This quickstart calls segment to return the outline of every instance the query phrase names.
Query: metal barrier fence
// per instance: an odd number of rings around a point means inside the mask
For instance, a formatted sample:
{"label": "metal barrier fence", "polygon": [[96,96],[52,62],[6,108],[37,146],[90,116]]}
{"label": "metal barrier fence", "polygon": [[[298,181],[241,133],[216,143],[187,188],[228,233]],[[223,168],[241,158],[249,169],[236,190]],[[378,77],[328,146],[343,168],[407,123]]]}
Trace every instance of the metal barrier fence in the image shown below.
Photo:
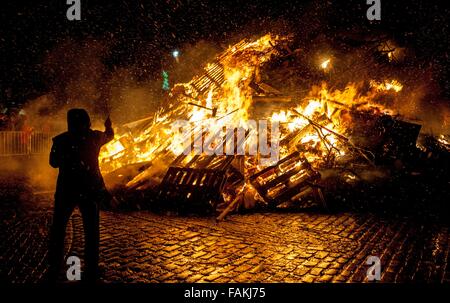
{"label": "metal barrier fence", "polygon": [[14,131],[0,131],[0,156],[28,155],[49,153],[51,147],[53,134],[51,133],[34,132]]}

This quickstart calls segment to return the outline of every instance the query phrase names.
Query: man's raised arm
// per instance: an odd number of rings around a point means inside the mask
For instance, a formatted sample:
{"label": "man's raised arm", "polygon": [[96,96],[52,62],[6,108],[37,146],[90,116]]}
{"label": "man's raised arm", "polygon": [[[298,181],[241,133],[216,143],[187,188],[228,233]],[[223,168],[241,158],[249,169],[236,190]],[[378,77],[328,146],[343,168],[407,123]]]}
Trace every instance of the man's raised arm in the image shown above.
{"label": "man's raised arm", "polygon": [[104,135],[103,139],[101,143],[102,145],[107,143],[111,141],[114,137],[114,131],[112,127],[112,123],[109,116],[108,117],[107,119],[106,119],[104,124],[105,128]]}

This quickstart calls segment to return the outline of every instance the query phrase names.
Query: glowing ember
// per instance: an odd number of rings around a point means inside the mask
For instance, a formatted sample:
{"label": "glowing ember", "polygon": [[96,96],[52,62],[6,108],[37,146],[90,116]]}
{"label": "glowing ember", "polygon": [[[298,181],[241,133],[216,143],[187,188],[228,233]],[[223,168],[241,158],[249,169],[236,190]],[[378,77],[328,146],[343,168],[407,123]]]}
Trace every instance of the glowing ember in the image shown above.
{"label": "glowing ember", "polygon": [[372,88],[373,87],[380,91],[387,91],[392,90],[396,92],[400,92],[403,88],[403,85],[396,80],[392,80],[390,81],[386,80],[380,83],[373,80],[369,82]]}

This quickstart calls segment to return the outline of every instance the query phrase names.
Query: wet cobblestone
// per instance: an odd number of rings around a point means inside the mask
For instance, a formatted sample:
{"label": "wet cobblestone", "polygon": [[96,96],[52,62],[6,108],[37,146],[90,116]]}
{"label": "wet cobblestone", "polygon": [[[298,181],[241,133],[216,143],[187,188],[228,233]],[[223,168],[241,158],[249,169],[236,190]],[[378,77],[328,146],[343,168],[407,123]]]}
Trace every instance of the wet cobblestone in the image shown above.
{"label": "wet cobblestone", "polygon": [[[100,261],[104,282],[367,282],[366,274],[368,267],[366,261],[369,256],[378,256],[381,260],[381,282],[394,282],[423,281],[430,282],[450,282],[449,269],[449,230],[447,226],[416,222],[407,218],[397,219],[385,219],[369,214],[341,213],[337,214],[301,213],[259,213],[229,216],[226,221],[217,223],[211,218],[167,216],[144,211],[124,213],[101,211],[101,236]],[[2,279],[9,282],[38,282],[43,280],[47,267],[47,233],[51,218],[51,207],[40,207],[3,221],[0,252],[2,261],[1,274]],[[81,216],[75,212],[69,223],[66,240],[66,254],[82,256],[83,234]]]}

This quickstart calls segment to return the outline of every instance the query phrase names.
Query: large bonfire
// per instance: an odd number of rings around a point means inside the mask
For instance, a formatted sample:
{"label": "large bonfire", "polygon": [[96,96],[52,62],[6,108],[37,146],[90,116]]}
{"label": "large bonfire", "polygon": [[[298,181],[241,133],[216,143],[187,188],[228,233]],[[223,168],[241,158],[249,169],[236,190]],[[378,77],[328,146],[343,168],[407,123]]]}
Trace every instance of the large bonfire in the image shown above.
{"label": "large bonfire", "polygon": [[[382,115],[393,115],[393,111],[376,102],[383,96],[400,93],[403,85],[394,79],[379,81],[370,80],[366,83],[349,83],[344,90],[330,89],[326,83],[313,86],[306,95],[296,99],[285,95],[260,80],[260,69],[267,62],[286,55],[289,38],[268,34],[254,41],[244,40],[230,47],[205,66],[203,74],[195,77],[188,83],[177,84],[173,87],[165,104],[154,116],[130,124],[116,135],[115,139],[103,148],[100,157],[101,169],[104,174],[119,172],[130,166],[139,167],[130,175],[119,174],[123,188],[130,190],[160,190],[161,182],[169,182],[168,171],[170,167],[187,168],[201,170],[219,170],[229,177],[220,184],[218,199],[228,205],[248,200],[277,203],[302,199],[306,192],[317,192],[309,187],[297,185],[307,181],[309,186],[313,186],[317,176],[314,172],[319,170],[357,162],[373,165],[374,153],[351,140],[354,112]],[[279,153],[276,161],[260,162],[265,155],[248,153],[248,151],[258,145],[258,128],[250,120],[263,120],[279,125]],[[216,151],[219,147],[224,149],[228,139],[225,129],[245,129],[245,135],[239,144],[244,146],[246,153],[234,155],[186,153],[186,149],[193,146],[197,138]],[[275,102],[287,104],[285,109],[270,111],[255,116],[253,108],[259,102]],[[199,174],[198,180],[186,180],[187,171],[174,185],[199,186],[205,182],[205,175]],[[189,131],[178,132],[174,126],[175,121],[186,121],[190,126]],[[321,65],[325,70],[330,62],[326,60]]]}

